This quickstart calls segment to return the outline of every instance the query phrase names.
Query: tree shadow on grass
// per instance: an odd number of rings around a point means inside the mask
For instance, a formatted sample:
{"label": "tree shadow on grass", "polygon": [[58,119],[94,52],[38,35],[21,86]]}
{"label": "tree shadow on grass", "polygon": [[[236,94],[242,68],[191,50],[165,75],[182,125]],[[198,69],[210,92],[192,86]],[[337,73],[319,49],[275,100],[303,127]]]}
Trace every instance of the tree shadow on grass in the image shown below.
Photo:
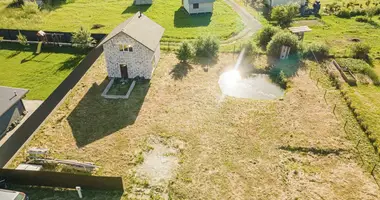
{"label": "tree shadow on grass", "polygon": [[174,66],[175,67],[171,70],[169,74],[171,75],[174,80],[181,80],[186,76],[188,75],[189,71],[191,71],[193,68],[190,64],[181,62]]}
{"label": "tree shadow on grass", "polygon": [[62,62],[61,61],[61,66],[56,70],[58,71],[62,71],[72,69],[76,67],[84,58],[86,56],[82,55],[76,55],[75,57],[71,57],[66,60]]}
{"label": "tree shadow on grass", "polygon": [[331,148],[324,149],[312,147],[295,147],[291,146],[287,145],[289,146],[283,146],[279,147],[279,149],[288,151],[292,152],[305,153],[311,153],[317,155],[325,156],[331,154],[339,155],[343,152],[346,152],[347,150],[339,148],[335,149],[329,149]]}
{"label": "tree shadow on grass", "polygon": [[193,15],[189,15],[184,8],[180,7],[176,12],[175,10],[174,21],[174,26],[178,28],[191,27],[196,27],[207,26],[209,25],[211,21],[212,13],[205,13]]}
{"label": "tree shadow on grass", "polygon": [[[30,199],[53,199],[57,200],[74,199],[78,199],[78,194],[76,190],[71,188],[59,188],[49,187],[31,186],[27,186],[15,185],[11,184],[9,189],[26,193]],[[110,191],[92,190],[87,189],[82,191],[84,199],[95,199],[120,200],[123,194],[123,191]]]}
{"label": "tree shadow on grass", "polygon": [[217,63],[218,59],[218,58],[201,57],[195,57],[193,60],[195,63],[200,64],[204,71],[207,72],[209,68],[213,66]]}
{"label": "tree shadow on grass", "polygon": [[147,11],[151,6],[152,5],[135,5],[133,4],[129,6],[121,13],[124,14],[131,13],[135,13],[139,12],[139,11],[143,13]]}
{"label": "tree shadow on grass", "polygon": [[129,98],[130,99],[106,99],[100,95],[110,81],[106,79],[99,85],[94,83],[67,118],[78,147],[82,147],[93,142],[101,139],[127,126],[134,124],[137,118],[144,101],[146,95],[150,86],[150,80],[138,80]]}

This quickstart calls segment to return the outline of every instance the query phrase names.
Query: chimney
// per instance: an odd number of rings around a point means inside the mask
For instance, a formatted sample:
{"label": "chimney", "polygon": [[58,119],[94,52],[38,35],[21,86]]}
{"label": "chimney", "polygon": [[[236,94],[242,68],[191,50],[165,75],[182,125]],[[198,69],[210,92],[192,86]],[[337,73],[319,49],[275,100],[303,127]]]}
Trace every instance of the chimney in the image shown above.
{"label": "chimney", "polygon": [[142,17],[142,13],[143,12],[139,11],[139,15],[138,18],[141,18]]}

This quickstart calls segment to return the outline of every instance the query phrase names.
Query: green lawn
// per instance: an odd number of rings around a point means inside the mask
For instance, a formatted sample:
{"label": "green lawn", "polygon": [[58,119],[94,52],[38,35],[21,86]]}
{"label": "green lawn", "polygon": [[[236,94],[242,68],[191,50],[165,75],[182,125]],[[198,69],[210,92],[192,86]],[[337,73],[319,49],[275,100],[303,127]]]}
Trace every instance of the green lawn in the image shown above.
{"label": "green lawn", "polygon": [[181,0],[155,0],[153,5],[137,7],[132,5],[132,0],[76,0],[72,3],[63,4],[50,11],[44,10],[37,14],[26,15],[21,8],[6,8],[11,0],[0,1],[0,28],[65,31],[75,31],[81,26],[89,29],[95,24],[100,24],[105,25],[105,27],[91,31],[101,33],[108,33],[116,26],[140,10],[144,12],[149,17],[161,25],[166,29],[163,37],[176,38],[192,38],[207,34],[211,34],[222,38],[226,38],[243,28],[243,24],[237,14],[222,0],[217,0],[214,5],[214,11],[213,15],[207,14],[196,15],[190,16],[181,9]]}
{"label": "green lawn", "polygon": [[0,43],[0,85],[5,86],[25,88],[30,90],[25,99],[36,99],[43,100],[47,98],[51,93],[68,75],[79,63],[84,58],[84,54],[73,48],[62,47],[58,48],[52,47],[43,47],[40,55],[35,55],[36,46],[32,45],[25,48],[18,44],[10,44]]}

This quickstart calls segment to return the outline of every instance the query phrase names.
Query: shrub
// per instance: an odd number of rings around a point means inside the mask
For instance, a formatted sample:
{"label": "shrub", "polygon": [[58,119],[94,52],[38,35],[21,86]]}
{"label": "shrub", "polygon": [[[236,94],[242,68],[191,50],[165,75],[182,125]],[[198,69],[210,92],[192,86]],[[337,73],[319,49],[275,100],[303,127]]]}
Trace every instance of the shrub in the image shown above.
{"label": "shrub", "polygon": [[350,10],[346,8],[345,8],[343,9],[342,9],[336,13],[336,16],[342,18],[350,18],[351,16]]}
{"label": "shrub", "polygon": [[213,58],[217,57],[219,50],[219,42],[216,38],[209,36],[205,36],[207,37],[199,37],[195,42],[195,52],[196,56],[201,57]]}
{"label": "shrub", "polygon": [[275,57],[279,57],[281,53],[281,50],[282,46],[289,46],[290,48],[290,54],[293,54],[298,52],[300,47],[298,37],[293,34],[292,34],[289,32],[282,31],[273,36],[272,40],[270,41],[268,45],[267,50],[268,55]]}
{"label": "shrub", "polygon": [[87,30],[82,27],[77,31],[78,32],[73,33],[72,40],[73,46],[80,48],[87,48],[92,46],[97,42],[91,37],[91,33]]}
{"label": "shrub", "polygon": [[291,23],[294,17],[296,17],[299,12],[299,6],[296,4],[289,4],[287,5],[282,5],[274,7],[271,12],[271,19],[277,21],[278,24],[282,27],[288,27]]}
{"label": "shrub", "polygon": [[[311,43],[313,44],[309,44],[305,49],[303,53],[304,57],[306,57],[310,59],[314,59],[314,55],[319,59],[324,59],[328,58],[330,49],[326,44],[322,43]],[[314,54],[313,56],[313,52]]]}
{"label": "shrub", "polygon": [[183,41],[176,53],[176,56],[179,61],[187,63],[186,62],[193,57],[194,53],[193,47],[192,46],[189,42],[185,41]]}
{"label": "shrub", "polygon": [[370,7],[372,8],[368,8],[366,11],[366,14],[369,20],[372,21],[373,16],[376,15],[377,9],[376,7]]}
{"label": "shrub", "polygon": [[352,44],[351,50],[353,58],[364,59],[364,60],[368,60],[369,58],[368,53],[369,55],[370,49],[371,49],[369,45],[364,43],[357,43],[353,45]]}
{"label": "shrub", "polygon": [[257,34],[257,40],[259,45],[266,48],[266,47],[271,40],[274,35],[280,31],[280,28],[271,26],[265,26],[264,28],[260,30]]}
{"label": "shrub", "polygon": [[288,84],[288,80],[283,70],[279,68],[277,68],[275,67],[271,69],[269,73],[270,78],[276,83],[277,83],[283,88],[287,88]]}
{"label": "shrub", "polygon": [[369,22],[367,17],[366,17],[358,16],[360,17],[356,17],[355,21],[360,22],[366,23]]}
{"label": "shrub", "polygon": [[363,9],[359,8],[355,8],[350,11],[350,15],[351,17],[358,16],[362,16],[366,15],[366,11]]}
{"label": "shrub", "polygon": [[378,76],[371,66],[364,61],[359,59],[347,58],[342,58],[340,59],[336,59],[337,63],[342,67],[346,67],[356,73],[360,73],[368,76],[372,81],[375,85],[380,85],[380,80]]}
{"label": "shrub", "polygon": [[22,8],[25,13],[25,14],[29,15],[30,14],[35,14],[39,12],[40,11],[38,6],[36,2],[31,2],[27,1],[23,3]]}
{"label": "shrub", "polygon": [[29,46],[28,41],[25,35],[22,35],[20,31],[19,30],[19,35],[18,33],[17,38],[20,44],[24,46],[28,46],[28,44]]}
{"label": "shrub", "polygon": [[244,45],[244,46],[246,49],[246,55],[250,56],[257,55],[259,52],[259,50],[257,46],[253,43],[250,42]]}
{"label": "shrub", "polygon": [[341,6],[336,2],[335,2],[331,4],[326,4],[325,8],[325,12],[329,14],[333,14],[337,12],[341,9]]}

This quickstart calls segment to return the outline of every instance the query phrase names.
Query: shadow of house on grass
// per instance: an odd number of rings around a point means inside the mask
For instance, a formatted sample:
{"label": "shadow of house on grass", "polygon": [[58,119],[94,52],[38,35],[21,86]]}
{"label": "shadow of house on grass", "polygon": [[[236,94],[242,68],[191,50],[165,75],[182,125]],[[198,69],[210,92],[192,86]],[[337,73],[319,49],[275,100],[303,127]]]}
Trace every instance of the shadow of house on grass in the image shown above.
{"label": "shadow of house on grass", "polygon": [[186,63],[177,63],[170,72],[169,74],[171,75],[174,80],[181,80],[186,76],[188,75],[189,71],[191,71],[193,68],[190,64]]}
{"label": "shadow of house on grass", "polygon": [[135,5],[133,4],[129,6],[121,13],[123,14],[132,13],[134,14],[140,11],[141,12],[143,13],[148,10],[151,6],[152,5]]}
{"label": "shadow of house on grass", "polygon": [[110,81],[106,79],[99,85],[94,83],[79,103],[67,118],[78,147],[82,147],[93,142],[101,139],[123,128],[135,123],[147,93],[150,86],[150,81],[147,80],[137,81],[135,86],[129,98],[130,99],[106,99],[100,95]]}
{"label": "shadow of house on grass", "polygon": [[207,26],[209,25],[211,21],[212,13],[205,13],[193,15],[189,15],[186,10],[182,7],[175,11],[174,20],[174,26],[178,28],[193,27],[198,27]]}

